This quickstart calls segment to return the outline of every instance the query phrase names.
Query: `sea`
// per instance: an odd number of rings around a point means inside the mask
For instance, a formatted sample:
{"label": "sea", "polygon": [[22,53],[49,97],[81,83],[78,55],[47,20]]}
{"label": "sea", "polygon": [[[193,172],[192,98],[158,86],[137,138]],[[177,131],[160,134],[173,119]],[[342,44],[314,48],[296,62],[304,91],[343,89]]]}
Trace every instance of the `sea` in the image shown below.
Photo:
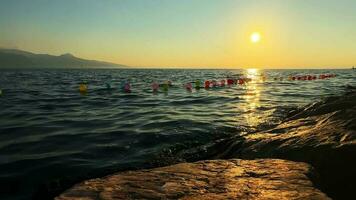
{"label": "sea", "polygon": [[[46,193],[59,192],[69,185],[82,180],[122,170],[152,167],[151,163],[157,163],[158,158],[164,161],[164,157],[158,155],[180,145],[186,148],[194,148],[222,138],[253,133],[275,125],[281,122],[291,110],[320,100],[329,96],[342,94],[348,85],[356,86],[356,70],[348,69],[300,69],[296,70],[228,69],[224,70],[198,69],[36,69],[0,70],[0,199],[35,199],[42,195],[46,198]],[[153,92],[151,86],[153,82],[163,84],[168,81],[172,84],[167,90],[163,89]],[[220,85],[221,80],[244,78],[244,84]],[[218,80],[218,86],[204,89],[205,80]],[[79,92],[79,84],[86,84],[87,92]],[[123,83],[130,83],[130,93],[123,89]],[[316,78],[311,80],[298,80],[298,77],[309,76]],[[193,82],[193,90],[187,90],[184,85]],[[197,79],[201,82],[201,88],[194,88]],[[320,75],[335,75],[328,78],[320,79]]]}

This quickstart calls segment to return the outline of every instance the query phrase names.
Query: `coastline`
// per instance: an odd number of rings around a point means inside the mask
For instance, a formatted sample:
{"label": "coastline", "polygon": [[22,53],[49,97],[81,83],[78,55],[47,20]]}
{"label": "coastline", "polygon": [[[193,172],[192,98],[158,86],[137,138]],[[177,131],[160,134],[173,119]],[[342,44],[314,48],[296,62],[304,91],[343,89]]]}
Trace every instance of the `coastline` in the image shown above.
{"label": "coastline", "polygon": [[[356,150],[356,134],[355,130],[356,118],[356,95],[355,88],[351,87],[345,91],[345,95],[337,96],[332,96],[298,110],[289,113],[289,117],[276,127],[253,134],[225,139],[220,140],[201,151],[201,148],[195,148],[195,151],[185,150],[177,153],[177,157],[184,158],[185,161],[194,161],[204,159],[222,159],[220,163],[229,162],[225,159],[230,159],[234,158],[250,160],[259,159],[280,159],[308,163],[314,168],[316,175],[309,177],[314,187],[319,189],[327,195],[334,199],[344,199],[353,194],[353,181],[356,177],[356,163],[354,157]],[[78,184],[60,195],[57,199],[61,199],[68,194],[74,194],[78,197],[88,197],[85,192],[81,193],[70,193],[76,190],[82,184]],[[140,172],[134,171],[128,171],[134,174]],[[249,191],[258,193],[258,189]],[[198,154],[199,158],[193,157]],[[157,176],[157,181],[161,178]],[[189,198],[188,192],[186,197]]]}

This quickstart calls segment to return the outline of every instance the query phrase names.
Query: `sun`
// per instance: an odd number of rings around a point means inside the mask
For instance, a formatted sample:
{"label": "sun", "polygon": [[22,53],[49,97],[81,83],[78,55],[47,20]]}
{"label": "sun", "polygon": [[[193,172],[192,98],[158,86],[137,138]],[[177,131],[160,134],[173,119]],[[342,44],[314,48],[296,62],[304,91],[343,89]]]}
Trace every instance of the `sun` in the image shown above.
{"label": "sun", "polygon": [[250,39],[252,43],[258,43],[261,39],[261,35],[259,34],[261,33],[255,32],[251,34]]}

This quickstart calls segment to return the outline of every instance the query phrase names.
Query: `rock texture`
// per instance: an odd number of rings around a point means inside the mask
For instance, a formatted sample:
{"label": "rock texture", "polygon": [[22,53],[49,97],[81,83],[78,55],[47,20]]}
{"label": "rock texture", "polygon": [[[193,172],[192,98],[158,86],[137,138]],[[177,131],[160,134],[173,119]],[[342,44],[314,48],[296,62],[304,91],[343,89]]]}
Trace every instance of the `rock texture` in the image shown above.
{"label": "rock texture", "polygon": [[166,167],[135,171],[128,171],[101,178],[89,180],[76,185],[56,198],[56,200],[71,200],[80,199],[84,200],[99,199],[199,199],[276,199],[280,200],[285,199],[329,199],[325,194],[314,188],[312,183],[309,178],[312,174],[311,167],[307,164],[275,159],[243,160],[233,159],[231,160],[214,160],[202,161],[194,163],[184,163]]}
{"label": "rock texture", "polygon": [[291,113],[291,117],[273,129],[246,136],[225,140],[214,146],[215,158],[241,158],[245,159],[268,158],[277,158],[310,163],[320,175],[322,190],[335,199],[349,199],[354,196],[356,188],[356,98],[355,91],[348,94],[338,97],[332,97],[325,100],[309,106],[301,110]]}

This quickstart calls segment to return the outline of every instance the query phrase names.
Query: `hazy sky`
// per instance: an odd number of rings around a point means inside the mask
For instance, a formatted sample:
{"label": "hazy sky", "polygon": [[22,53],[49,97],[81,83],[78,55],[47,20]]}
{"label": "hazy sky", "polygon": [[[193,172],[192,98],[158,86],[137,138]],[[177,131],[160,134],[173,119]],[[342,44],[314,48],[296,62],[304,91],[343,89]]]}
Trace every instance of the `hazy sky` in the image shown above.
{"label": "hazy sky", "polygon": [[[345,67],[356,65],[356,0],[107,0],[103,1],[95,0],[0,0],[0,47],[18,48],[39,53],[48,53],[57,55],[69,52],[79,57],[109,61],[133,66],[176,67],[188,66],[207,67],[337,67]],[[262,38],[259,43],[251,43],[249,37],[254,32],[259,32]]]}

